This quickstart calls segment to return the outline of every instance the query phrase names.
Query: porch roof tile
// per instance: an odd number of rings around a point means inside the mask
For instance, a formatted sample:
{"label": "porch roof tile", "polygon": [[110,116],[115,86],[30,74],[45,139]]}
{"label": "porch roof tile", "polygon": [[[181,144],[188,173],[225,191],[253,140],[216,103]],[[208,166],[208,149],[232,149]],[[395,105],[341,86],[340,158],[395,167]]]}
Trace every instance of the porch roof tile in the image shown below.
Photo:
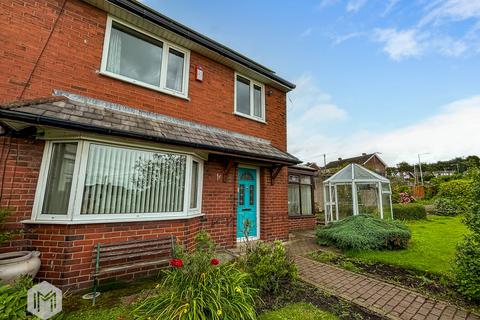
{"label": "porch roof tile", "polygon": [[23,121],[30,123],[82,130],[121,136],[125,136],[171,144],[187,146],[241,156],[258,158],[269,162],[289,164],[295,164],[300,162],[297,158],[272,146],[270,142],[263,139],[193,122],[187,121],[111,103],[72,94],[65,96],[57,96],[0,105],[0,120],[4,118]]}

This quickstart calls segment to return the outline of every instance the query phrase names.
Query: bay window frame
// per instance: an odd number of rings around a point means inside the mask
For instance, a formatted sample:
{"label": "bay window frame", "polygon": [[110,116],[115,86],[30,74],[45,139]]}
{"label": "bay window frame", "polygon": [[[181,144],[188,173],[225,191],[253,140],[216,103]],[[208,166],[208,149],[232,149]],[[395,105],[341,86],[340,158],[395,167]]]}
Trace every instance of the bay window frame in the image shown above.
{"label": "bay window frame", "polygon": [[[79,224],[90,223],[127,222],[184,219],[202,215],[202,208],[203,170],[204,160],[191,153],[172,151],[153,147],[86,139],[56,139],[46,141],[40,170],[32,213],[32,221],[36,222],[65,223]],[[158,212],[110,214],[81,214],[81,210],[84,193],[87,166],[89,158],[90,148],[92,144],[119,148],[179,155],[186,157],[183,205],[183,210],[176,212]],[[66,214],[43,214],[42,211],[52,155],[53,146],[59,143],[77,143],[77,152],[76,154],[68,207]],[[191,181],[192,167],[193,160],[198,162],[198,169],[197,208],[190,208]]]}
{"label": "bay window frame", "polygon": [[[100,74],[126,82],[157,91],[175,96],[181,98],[189,100],[188,95],[189,74],[190,64],[190,50],[186,49],[144,30],[141,29],[131,24],[109,15],[107,18],[101,63],[100,68]],[[154,85],[122,75],[112,72],[107,70],[107,65],[110,46],[110,37],[113,23],[116,23],[134,31],[142,34],[151,39],[162,43],[162,56],[160,78],[160,82],[158,86]],[[168,61],[170,49],[178,51],[184,54],[184,58],[182,90],[181,92],[167,87],[167,75]]]}
{"label": "bay window frame", "polygon": [[[265,86],[263,83],[256,81],[251,78],[237,72],[235,72],[234,75],[234,114],[240,116],[253,120],[264,123],[266,123],[266,112],[265,91]],[[249,96],[250,106],[250,111],[248,115],[237,110],[237,78],[239,77],[244,78],[250,82],[249,86],[249,90],[250,98]],[[257,86],[261,88],[261,109],[262,117],[258,117],[254,115],[254,87]]]}

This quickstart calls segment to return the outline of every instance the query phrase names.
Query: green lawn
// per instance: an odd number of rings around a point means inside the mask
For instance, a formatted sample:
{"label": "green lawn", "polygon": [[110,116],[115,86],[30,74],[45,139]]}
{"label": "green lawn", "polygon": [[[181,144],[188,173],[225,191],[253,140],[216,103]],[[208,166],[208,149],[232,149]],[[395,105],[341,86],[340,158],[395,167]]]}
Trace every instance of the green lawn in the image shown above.
{"label": "green lawn", "polygon": [[340,319],[332,314],[321,310],[310,304],[306,303],[294,303],[277,310],[265,313],[259,316],[258,320],[335,320]]}
{"label": "green lawn", "polygon": [[358,252],[350,251],[345,252],[346,256],[360,259],[366,261],[374,261],[401,266],[401,267],[426,271],[438,274],[448,275],[451,271],[451,267],[455,254],[456,246],[467,232],[467,228],[462,222],[462,216],[453,217],[433,216],[429,216],[427,220],[412,221],[407,223],[412,232],[412,237],[408,249],[396,251],[362,251]]}

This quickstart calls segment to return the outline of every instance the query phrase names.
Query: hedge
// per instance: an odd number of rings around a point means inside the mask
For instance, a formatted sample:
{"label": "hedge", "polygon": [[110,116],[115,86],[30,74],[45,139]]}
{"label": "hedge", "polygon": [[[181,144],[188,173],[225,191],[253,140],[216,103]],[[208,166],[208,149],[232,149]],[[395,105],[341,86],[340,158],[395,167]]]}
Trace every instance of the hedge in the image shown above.
{"label": "hedge", "polygon": [[416,220],[425,219],[427,215],[426,209],[423,205],[417,204],[411,203],[413,204],[394,204],[393,207],[393,215],[394,219],[401,220]]}
{"label": "hedge", "polygon": [[339,221],[331,223],[325,227],[318,228],[316,233],[317,241],[320,245],[333,245],[343,250],[347,249],[362,250],[402,249],[407,247],[408,242],[411,237],[411,233],[407,226],[399,221],[391,220],[382,220],[369,215],[358,215],[351,216]]}

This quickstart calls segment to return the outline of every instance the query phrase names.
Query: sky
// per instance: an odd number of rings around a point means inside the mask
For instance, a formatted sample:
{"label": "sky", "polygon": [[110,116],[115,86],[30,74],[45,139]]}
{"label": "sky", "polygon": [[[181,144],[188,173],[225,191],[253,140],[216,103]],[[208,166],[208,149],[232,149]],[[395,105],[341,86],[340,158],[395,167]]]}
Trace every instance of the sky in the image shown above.
{"label": "sky", "polygon": [[307,163],[313,161],[323,164],[323,154],[330,161],[376,151],[391,167],[401,161],[417,162],[418,154],[422,154],[422,161],[429,162],[480,153],[480,0],[281,0],[204,1],[170,0],[145,0],[143,2],[164,14],[246,55],[256,61],[271,68],[284,78],[296,84],[297,88],[288,94],[287,112],[288,130],[288,151]]}

